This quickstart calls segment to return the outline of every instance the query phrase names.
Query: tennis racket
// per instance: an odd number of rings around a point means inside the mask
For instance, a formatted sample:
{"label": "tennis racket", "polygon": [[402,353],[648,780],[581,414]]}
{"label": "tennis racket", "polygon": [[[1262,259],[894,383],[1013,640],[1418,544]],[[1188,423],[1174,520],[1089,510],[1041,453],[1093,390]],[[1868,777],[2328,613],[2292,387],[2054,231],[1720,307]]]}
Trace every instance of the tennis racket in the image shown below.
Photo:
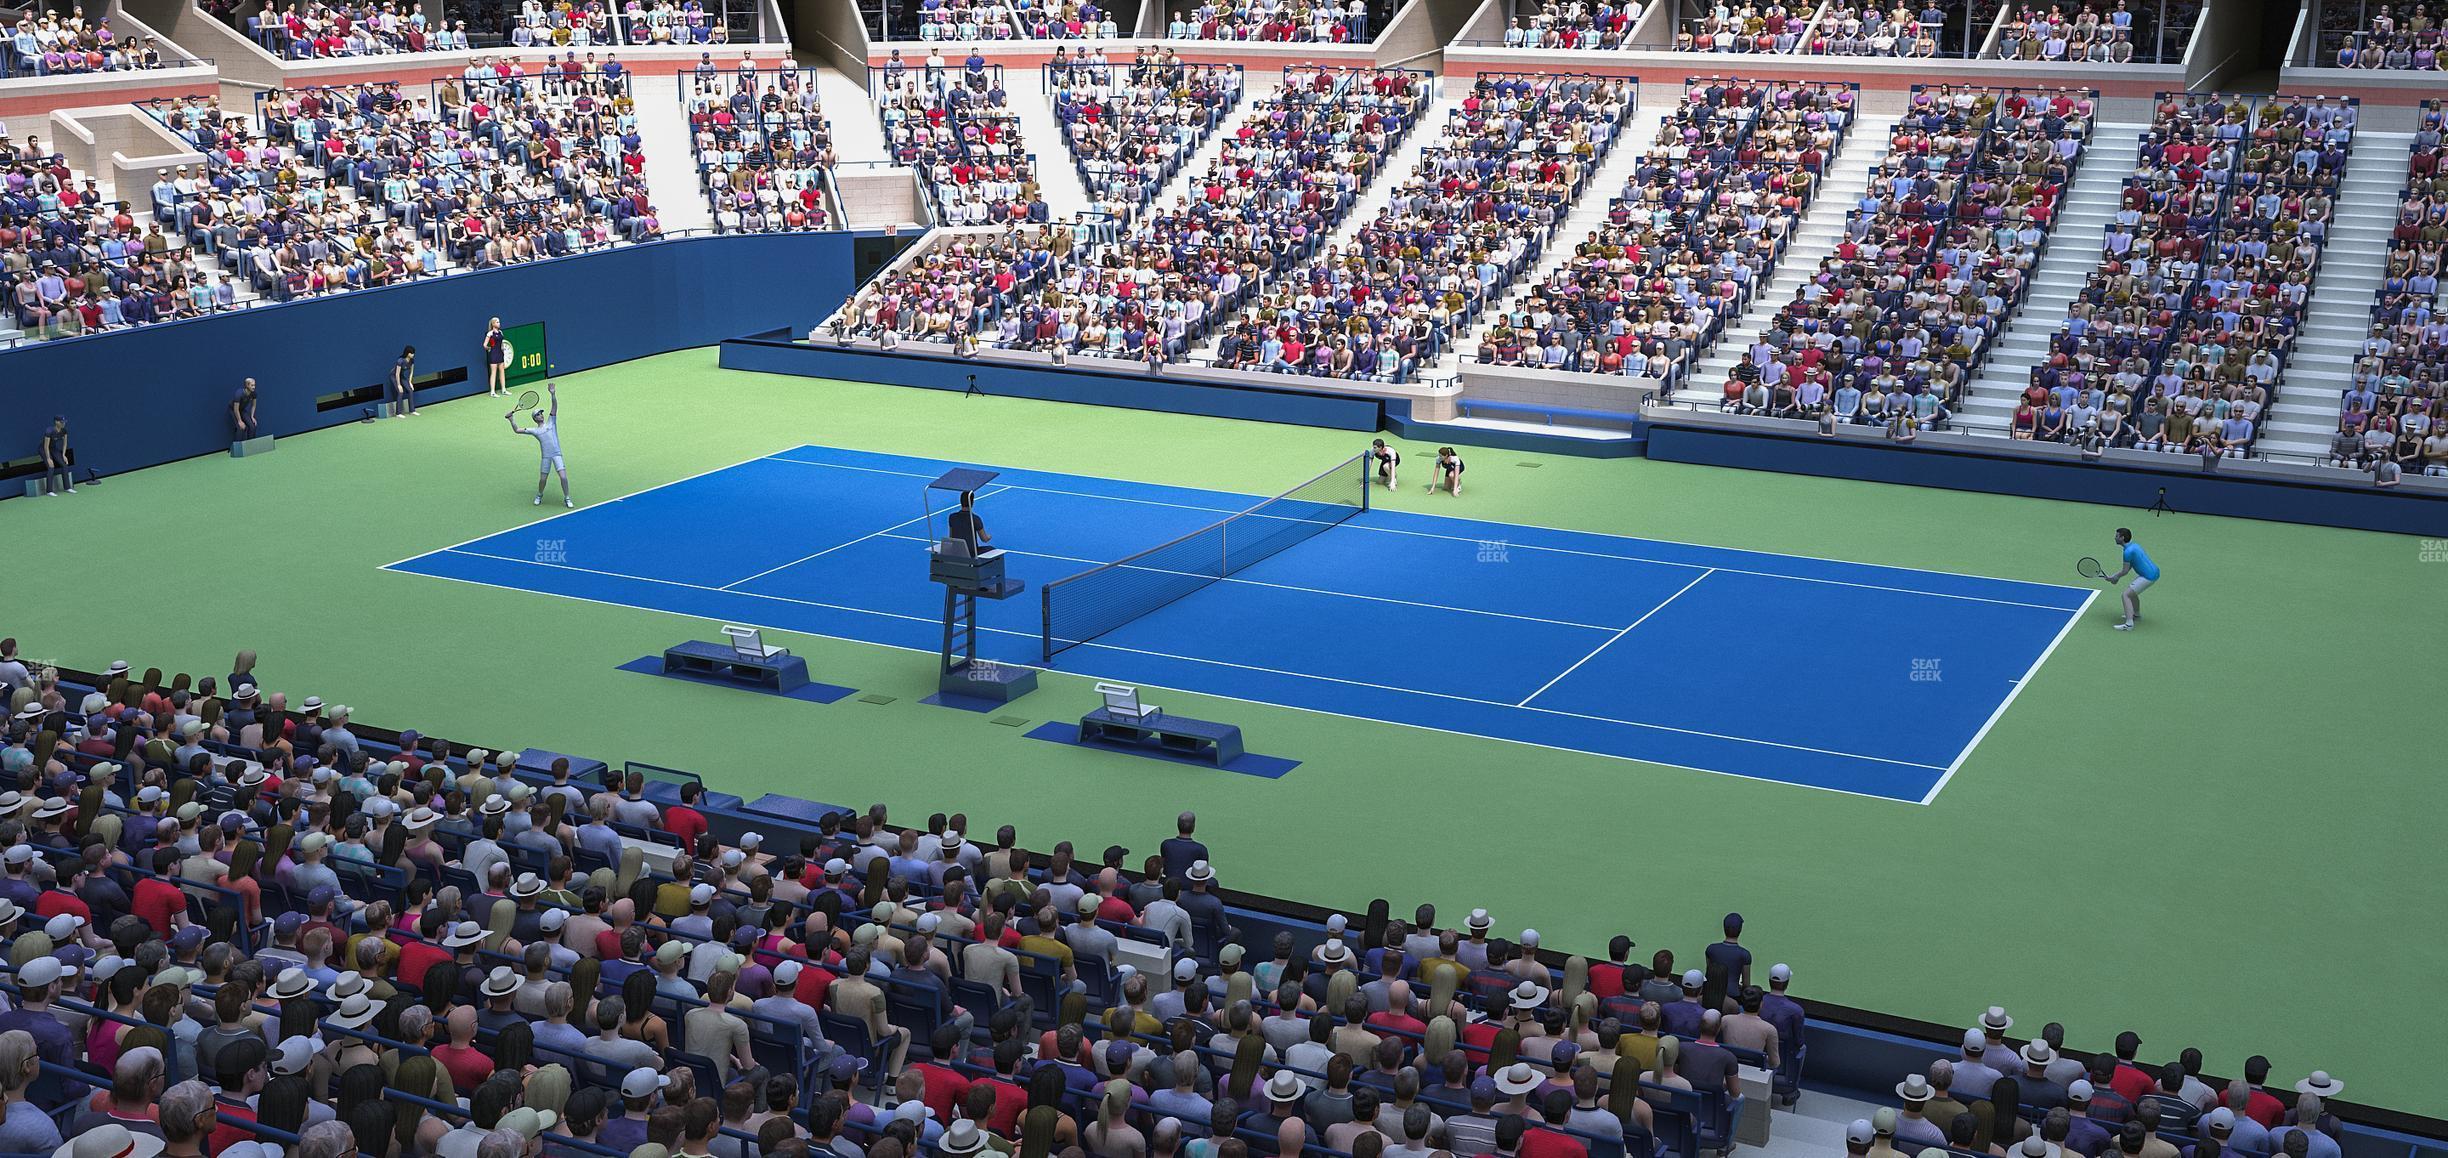
{"label": "tennis racket", "polygon": [[533,409],[541,400],[541,396],[535,390],[529,389],[520,393],[513,411]]}
{"label": "tennis racket", "polygon": [[2080,576],[2088,579],[2103,580],[2108,576],[2102,565],[2097,559],[2090,557],[2082,557],[2077,562],[2075,569]]}

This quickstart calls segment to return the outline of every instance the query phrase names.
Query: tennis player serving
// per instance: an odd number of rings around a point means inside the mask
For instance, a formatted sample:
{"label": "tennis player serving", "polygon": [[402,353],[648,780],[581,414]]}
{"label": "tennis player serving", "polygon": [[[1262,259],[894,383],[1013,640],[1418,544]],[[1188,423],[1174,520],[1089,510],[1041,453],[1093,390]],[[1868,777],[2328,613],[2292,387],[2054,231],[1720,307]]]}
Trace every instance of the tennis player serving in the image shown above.
{"label": "tennis player serving", "polygon": [[[566,508],[574,508],[557,431],[557,385],[548,382],[547,391],[550,396],[550,410],[540,409],[532,411],[533,426],[519,426],[516,408],[505,415],[514,432],[537,439],[541,458],[534,505],[541,505],[549,475],[558,474]],[[535,400],[531,390],[520,398],[521,405],[533,405]]]}
{"label": "tennis player serving", "polygon": [[2106,577],[2106,582],[2113,585],[2130,573],[2135,577],[2121,595],[2124,617],[2115,629],[2122,631],[2134,630],[2139,618],[2139,595],[2161,577],[2160,569],[2139,544],[2135,542],[2130,528],[2118,528],[2113,536],[2119,548],[2122,566],[2117,572]]}

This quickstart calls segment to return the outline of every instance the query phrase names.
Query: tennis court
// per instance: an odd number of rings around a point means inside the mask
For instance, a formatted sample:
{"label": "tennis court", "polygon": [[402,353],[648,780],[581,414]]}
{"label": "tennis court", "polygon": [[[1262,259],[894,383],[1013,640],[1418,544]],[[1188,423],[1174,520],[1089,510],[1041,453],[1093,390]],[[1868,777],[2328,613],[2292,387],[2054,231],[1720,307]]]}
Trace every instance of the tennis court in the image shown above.
{"label": "tennis court", "polygon": [[[1360,510],[1357,468],[1348,479],[1348,506],[1219,582],[1170,560],[1056,588],[1063,644],[1053,670],[1475,736],[1908,802],[1929,803],[2049,655],[2097,590],[1374,509]],[[941,589],[927,581],[921,486],[955,464],[1002,471],[978,497],[979,512],[1029,594],[980,608],[983,653],[1003,663],[1043,664],[1047,628],[1039,595],[1050,582],[1168,543],[1253,507],[1259,497],[805,445],[391,564],[386,570],[933,653],[940,641]],[[1345,485],[1331,480],[1302,489],[1306,497]],[[1063,601],[1092,594],[1088,615]]]}

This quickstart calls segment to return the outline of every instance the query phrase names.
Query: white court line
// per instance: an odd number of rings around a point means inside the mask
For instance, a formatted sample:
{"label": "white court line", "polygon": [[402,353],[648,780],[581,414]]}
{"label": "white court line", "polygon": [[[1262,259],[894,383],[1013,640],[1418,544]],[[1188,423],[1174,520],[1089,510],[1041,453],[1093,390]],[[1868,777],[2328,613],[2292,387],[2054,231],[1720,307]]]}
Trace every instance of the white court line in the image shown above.
{"label": "white court line", "polygon": [[[1376,717],[1362,716],[1321,708],[1214,691],[1139,682],[1140,686],[1215,699],[1308,713],[1355,722],[1399,727],[1435,734],[1729,778],[1894,804],[1910,802],[1891,796],[1676,763],[1654,758],[1630,756]],[[690,612],[603,600],[560,592],[507,585],[455,576],[403,573],[522,595],[535,595],[617,609],[653,613],[703,622],[704,617]],[[770,631],[925,655],[936,655],[933,649],[811,631],[805,629],[743,620],[740,624]],[[1107,677],[1064,669],[1039,669],[1090,681]],[[1118,650],[1091,642],[1079,648]]]}
{"label": "white court line", "polygon": [[771,452],[710,469],[682,478],[641,488],[614,498],[557,514],[532,522],[487,533],[444,547],[426,550],[385,565],[379,569],[390,570],[425,555],[455,550],[514,530],[537,526],[604,506],[613,504],[656,490],[677,485],[754,463],[775,458],[781,452]]}
{"label": "white court line", "polygon": [[2095,589],[2079,608],[2070,613],[2058,633],[2032,663],[2021,679],[2010,681],[2013,689],[1997,706],[1982,726],[1946,768],[1919,803],[1925,806],[1931,803],[2016,699],[2087,611],[2100,592]]}
{"label": "white court line", "polygon": [[[1726,573],[2050,611],[2063,613],[2069,609],[2052,605],[1731,567],[1506,541],[1507,547],[1584,557]],[[1126,498],[1014,483],[1009,489],[1106,501],[1124,502],[1227,515],[1243,514],[1247,508],[1231,510],[1159,500]],[[1846,566],[1872,567],[2030,586],[2057,586],[2021,580],[2006,580],[1877,564],[1865,564],[1803,556],[1686,544],[1708,550],[1765,555]],[[1338,526],[1357,531],[1408,536],[1476,545],[1487,540],[1346,521]],[[855,470],[909,477],[933,477],[904,472],[778,457],[774,460],[823,468]],[[1604,535],[1600,532],[1561,531],[1559,533]],[[1605,536],[1639,542],[1655,542],[1620,536]]]}
{"label": "white court line", "polygon": [[[1532,707],[1467,696],[1367,682],[1340,677],[1108,644],[1093,641],[1076,645],[1165,659],[1476,705],[1525,711],[1541,714],[1829,756],[1940,771],[1936,765],[1671,726],[1649,722]],[[454,549],[453,554],[523,565],[771,601],[935,625],[941,621],[927,617],[742,591],[732,591],[679,581]],[[1038,640],[1040,633],[981,626],[982,632]]]}
{"label": "white court line", "polygon": [[[1867,563],[1751,548],[1740,548],[1678,540],[1651,540],[1617,533],[1525,524],[1487,523],[1492,526],[1520,526],[1566,535],[1584,535],[1633,543],[1684,546],[1731,553],[1903,572],[2072,591],[2088,589],[2027,579],[2014,579],[1888,563]],[[2070,609],[2053,605],[2023,603],[1904,588],[1816,579],[1782,573],[1747,570],[1719,565],[1699,564],[1531,544],[1507,543],[1513,546],[1600,558],[1694,568],[1710,567],[1727,572],[1887,590],[1916,594],[2031,607],[2062,612]],[[1030,490],[1087,498],[1136,503],[1235,515],[1245,508],[1228,509],[1149,499],[1137,499],[1015,484],[1013,489]],[[916,478],[934,477],[917,473],[791,458],[778,451],[772,459],[795,464],[888,474]],[[1476,543],[1479,539],[1364,525],[1358,529]],[[1421,515],[1420,517],[1448,518],[1477,523],[1486,521],[1450,516]],[[791,450],[833,450],[809,443]],[[1161,486],[1166,484],[1138,483],[1132,480],[1114,480],[1136,485]],[[1261,499],[1268,496],[1241,496],[1236,492],[1214,492]],[[1415,512],[1394,511],[1390,514],[1419,514]]]}
{"label": "white court line", "polygon": [[1534,700],[1619,640],[1624,636],[1715,572],[1705,571],[1629,624],[1518,703],[1516,707],[1527,707]]}
{"label": "white court line", "polygon": [[[1157,574],[1196,578],[1208,581],[1366,601],[1459,614],[1500,618],[1600,632],[1614,630],[1605,626],[1519,614],[1414,601],[1343,591],[1313,588],[1248,579],[1237,575],[1218,578],[1202,572],[1189,572],[1135,565],[1123,569]],[[1073,563],[1096,567],[1108,565],[1103,561],[1048,553],[1006,549],[1007,554]],[[881,537],[914,543],[929,541],[906,535],[885,535]]]}
{"label": "white court line", "polygon": [[[452,548],[443,553],[672,587],[873,616],[934,625],[941,621],[933,618],[866,608],[714,587],[680,581],[486,553],[457,548]],[[983,627],[979,630],[1038,639],[1038,634]]]}
{"label": "white court line", "polygon": [[[1618,755],[1602,752],[1593,752],[1586,749],[1561,746],[1497,736],[1492,736],[1394,720],[1386,720],[1375,717],[1359,716],[1306,705],[1284,704],[1273,701],[1196,689],[1175,689],[1195,694],[1211,696],[1218,698],[1312,712],[1332,717],[1381,723],[1392,723],[1402,726],[1442,734],[1492,740],[1548,750],[1600,756],[1606,758],[1699,772],[1741,779],[1788,785],[1867,799],[1893,801],[1898,798],[1879,794],[1859,792],[1813,784],[1755,776],[1719,769],[1694,767],[1651,758]],[[1993,714],[1989,722],[1948,768],[1941,769],[1933,765],[1810,748],[1792,745],[1782,745],[1775,742],[1701,732],[1690,732],[1661,725],[1646,724],[1636,721],[1620,720],[1518,705],[1505,705],[1498,702],[1473,699],[1469,697],[1448,696],[1437,693],[1422,692],[1416,689],[1383,687],[1383,685],[1361,685],[1373,687],[1381,687],[1385,690],[1501,707],[1518,707],[1523,710],[1570,718],[1586,719],[1598,722],[1690,734],[1704,737],[1722,739],[1730,742],[1759,744],[1790,748],[1843,758],[1858,759],[1943,771],[1942,777],[1920,803],[1926,804],[1935,797],[1937,792],[1960,766],[1985,735],[1988,729],[2011,703],[2014,695],[2019,695],[2021,685],[2017,684],[2015,693],[2010,694]],[[1560,547],[1531,544],[1514,543],[1508,545],[1556,553],[1629,562],[1653,563],[1663,565],[1689,567],[1701,567],[1705,570],[1718,570],[1770,578],[1790,579],[1798,581],[1827,583],[1832,585],[1857,587],[1875,590],[1885,590],[1901,593],[2027,607],[2064,613],[2067,609],[2048,605],[2023,603],[2009,600],[1998,600],[1905,588],[1827,580],[1770,572],[1749,571],[1744,569],[1723,567],[1707,568],[1703,565],[1671,560],[1661,560]],[[934,476],[916,472],[892,470],[838,463],[828,463],[787,457],[786,451],[778,451],[768,455],[757,456],[724,466],[717,467],[665,483],[638,489],[605,502],[614,503],[666,487],[680,484],[761,461],[773,461],[843,470],[849,470],[911,478],[930,478]],[[1867,564],[1787,553],[1760,550],[1749,548],[1734,548],[1695,543],[1684,543],[1680,545],[1767,557],[1784,558],[1846,566],[1876,567],[1889,570],[1962,578],[1982,579],[1994,582],[2022,584],[2028,586],[2074,589],[2063,585],[2027,580],[2008,579],[1889,564]],[[1035,490],[1075,497],[1167,507],[1225,515],[1238,514],[1243,510],[1199,506],[1190,504],[1107,495],[1102,495],[1044,487],[1032,487],[1013,484],[1006,489]],[[464,554],[491,559],[534,566],[555,567],[572,570],[587,570],[582,568],[570,568],[563,565],[537,563],[533,560],[499,556],[460,550],[471,543],[479,542],[517,528],[513,527],[477,536],[446,548],[422,552],[384,566],[385,571],[395,569],[403,564],[428,555],[446,552]],[[912,622],[935,623],[933,619],[865,608],[820,603],[814,601],[791,599],[786,597],[761,595],[749,592],[733,591],[721,591],[721,593],[842,611],[854,614],[863,614]],[[702,617],[650,607],[592,599],[584,597],[522,587],[514,587],[443,575],[431,576],[471,585],[568,599],[606,606],[655,611],[694,618]],[[1162,653],[1141,651],[1099,643],[1087,643],[1079,646],[1117,652],[1145,654],[1157,658],[1166,658],[1184,662],[1225,667],[1244,667],[1248,670],[1265,672],[1270,669],[1255,668],[1199,657],[1173,656]],[[1465,537],[1366,525],[1354,525],[1357,529],[1460,542],[1478,542]],[[1562,534],[1588,535],[1593,537],[1640,543],[1653,543],[1661,541],[1641,539],[1637,537],[1606,532],[1554,528],[1532,527],[1537,530],[1547,530]],[[642,576],[630,576],[612,572],[597,571],[593,573],[610,577],[631,579],[635,581],[705,590],[719,590],[696,585]],[[873,643],[877,641],[847,637],[830,636],[777,625],[765,625],[776,631],[789,631],[825,638],[837,638],[850,642]],[[1339,683],[1354,683],[1358,682],[1295,672],[1276,673],[1295,678],[1303,678]],[[989,632],[1027,638],[1037,638],[1037,633],[1013,631],[1007,629],[983,628]],[[2054,649],[2057,643],[2052,642],[2050,649],[2035,661],[2025,679],[2040,666]],[[928,649],[891,644],[877,645],[922,654]],[[2092,599],[2096,598],[2097,591],[2089,591],[2082,606],[2072,613],[2078,618],[2082,610],[2087,609]],[[579,512],[565,512],[524,526],[533,526]],[[827,450],[809,443],[788,450]],[[2062,640],[2065,632],[2062,628],[2058,640]],[[598,502],[595,506],[606,505]]]}
{"label": "white court line", "polygon": [[[934,514],[929,512],[857,538],[838,543],[824,549],[724,585],[721,590],[730,591],[751,581],[801,564],[845,548],[878,538],[897,538],[923,542],[933,542],[906,536],[897,536],[890,533],[908,525],[931,520]],[[997,485],[976,495],[981,499],[1011,488]]]}

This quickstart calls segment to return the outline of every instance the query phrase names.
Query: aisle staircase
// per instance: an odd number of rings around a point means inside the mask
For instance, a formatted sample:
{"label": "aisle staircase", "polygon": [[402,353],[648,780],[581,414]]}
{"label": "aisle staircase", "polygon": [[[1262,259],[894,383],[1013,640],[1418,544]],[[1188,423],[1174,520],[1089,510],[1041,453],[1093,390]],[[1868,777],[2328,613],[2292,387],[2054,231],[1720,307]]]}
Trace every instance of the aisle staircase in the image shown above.
{"label": "aisle staircase", "polygon": [[1007,104],[1018,119],[1025,150],[1034,155],[1038,184],[1052,220],[1063,221],[1083,216],[1091,207],[1090,199],[1060,129],[1040,67],[1012,65],[1005,68],[1003,77]]}
{"label": "aisle staircase", "polygon": [[712,227],[712,209],[699,176],[685,109],[679,98],[679,86],[687,81],[684,75],[642,73],[632,76],[631,89],[645,160],[644,174],[651,201],[666,234]]}
{"label": "aisle staircase", "polygon": [[1652,101],[1634,112],[1619,130],[1599,168],[1589,178],[1537,262],[1474,321],[1466,335],[1421,374],[1422,378],[1441,378],[1476,360],[1480,336],[1492,319],[1516,307],[1525,296],[1568,263],[1575,247],[1606,224],[1611,205],[1623,192],[1640,160],[1650,152],[1660,126],[1678,105],[1678,101]]}
{"label": "aisle staircase", "polygon": [[2368,336],[2376,292],[2385,272],[2388,239],[2395,223],[2399,196],[2406,183],[2410,133],[2358,132],[2335,204],[2335,215],[2302,329],[2287,360],[2257,444],[2259,454],[2326,460],[2330,438],[2337,429],[2342,395],[2351,381],[2354,361]]}
{"label": "aisle staircase", "polygon": [[2009,424],[2017,399],[2030,380],[2031,370],[2046,360],[2049,340],[2058,331],[2070,306],[2101,262],[2105,231],[2119,209],[2121,187],[2136,167],[2140,126],[2103,124],[2094,127],[2092,139],[2066,193],[2026,299],[1996,341],[1988,359],[1967,386],[1958,413],[1957,426],[1972,432],[2003,432]]}
{"label": "aisle staircase", "polygon": [[1714,407],[1723,396],[1723,384],[1745,351],[1843,238],[1846,214],[1856,207],[1868,185],[1870,169],[1884,160],[1891,130],[1900,118],[1895,114],[1864,113],[1850,130],[1844,148],[1810,206],[1796,223],[1794,236],[1781,259],[1766,276],[1770,279],[1742,315],[1729,324],[1707,357],[1700,359],[1672,397],[1676,401]]}

